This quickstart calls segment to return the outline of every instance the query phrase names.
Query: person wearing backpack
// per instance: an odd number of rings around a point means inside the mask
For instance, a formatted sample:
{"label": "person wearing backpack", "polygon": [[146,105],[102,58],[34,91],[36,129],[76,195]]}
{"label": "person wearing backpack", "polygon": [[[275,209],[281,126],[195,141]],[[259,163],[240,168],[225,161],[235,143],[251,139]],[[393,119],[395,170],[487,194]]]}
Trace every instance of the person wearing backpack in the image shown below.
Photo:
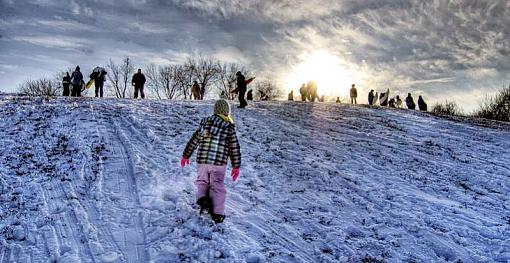
{"label": "person wearing backpack", "polygon": [[207,210],[209,211],[214,222],[219,223],[223,222],[225,215],[225,204],[227,191],[225,190],[224,180],[228,159],[231,161],[232,169],[231,175],[234,182],[236,181],[240,173],[241,159],[241,153],[234,123],[230,115],[230,105],[225,99],[219,99],[214,106],[214,115],[202,119],[201,123],[188,142],[183,152],[180,164],[182,168],[191,163],[190,159],[195,149],[198,149],[197,155],[198,175],[196,182],[197,191],[196,193],[197,203],[200,207],[200,211]]}
{"label": "person wearing backpack", "polygon": [[71,96],[75,97],[79,97],[81,96],[81,92],[84,84],[83,77],[82,73],[80,71],[80,67],[78,66],[76,66],[75,71],[72,73],[71,78],[72,89],[71,92]]}

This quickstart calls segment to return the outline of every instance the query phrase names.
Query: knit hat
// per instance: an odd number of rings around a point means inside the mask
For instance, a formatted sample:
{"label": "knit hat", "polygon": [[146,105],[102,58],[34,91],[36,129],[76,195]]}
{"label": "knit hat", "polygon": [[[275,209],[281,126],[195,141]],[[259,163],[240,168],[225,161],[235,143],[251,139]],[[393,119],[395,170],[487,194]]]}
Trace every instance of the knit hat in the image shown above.
{"label": "knit hat", "polygon": [[225,100],[223,99],[219,99],[221,100],[216,101],[214,108],[214,114],[219,114],[226,115],[226,116],[230,115],[230,107],[229,103]]}

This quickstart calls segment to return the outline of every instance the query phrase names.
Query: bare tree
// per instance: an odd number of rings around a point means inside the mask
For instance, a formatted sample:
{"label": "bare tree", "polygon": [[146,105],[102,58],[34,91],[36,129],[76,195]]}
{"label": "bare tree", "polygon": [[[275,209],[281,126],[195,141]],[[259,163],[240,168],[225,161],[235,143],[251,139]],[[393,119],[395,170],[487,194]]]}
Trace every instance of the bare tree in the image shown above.
{"label": "bare tree", "polygon": [[178,85],[181,94],[184,98],[185,99],[192,99],[192,94],[191,90],[194,78],[194,76],[195,66],[191,64],[187,63],[183,64],[185,65],[180,65],[175,68],[174,78]]}
{"label": "bare tree", "polygon": [[130,83],[130,77],[134,70],[134,66],[133,66],[129,57],[125,57],[121,65],[118,65],[110,58],[107,66],[109,73],[107,75],[113,88],[114,88],[115,94],[117,98],[126,98],[126,91]]}
{"label": "bare tree", "polygon": [[283,92],[281,88],[274,83],[274,81],[270,80],[263,80],[256,83],[255,88],[262,100],[263,96],[267,96],[268,101],[269,100],[274,100],[280,98],[283,94]]}
{"label": "bare tree", "polygon": [[61,93],[62,87],[61,82],[54,79],[44,78],[36,80],[32,80],[28,79],[23,82],[18,88],[21,93],[26,94],[30,96],[56,96]]}
{"label": "bare tree", "polygon": [[161,88],[159,84],[159,74],[157,66],[153,64],[150,64],[145,70],[145,74],[147,81],[146,85],[151,92],[154,93],[157,98],[158,99],[162,99],[161,92]]}
{"label": "bare tree", "polygon": [[220,62],[214,58],[210,57],[205,57],[200,55],[198,58],[188,57],[187,62],[186,60],[185,66],[191,73],[192,71],[192,76],[196,79],[200,86],[200,98],[204,98],[209,89],[209,85],[213,83],[218,80],[219,73],[220,69],[219,68]]}
{"label": "bare tree", "polygon": [[228,99],[234,99],[235,94],[231,93],[236,87],[236,83],[237,77],[235,73],[240,72],[248,78],[252,73],[243,66],[239,64],[233,63],[224,63],[218,65],[218,79],[216,83],[217,88],[220,94],[224,94],[224,97]]}
{"label": "bare tree", "polygon": [[107,66],[109,73],[107,76],[114,90],[116,98],[122,98],[121,85],[120,67],[110,58],[108,63]]}

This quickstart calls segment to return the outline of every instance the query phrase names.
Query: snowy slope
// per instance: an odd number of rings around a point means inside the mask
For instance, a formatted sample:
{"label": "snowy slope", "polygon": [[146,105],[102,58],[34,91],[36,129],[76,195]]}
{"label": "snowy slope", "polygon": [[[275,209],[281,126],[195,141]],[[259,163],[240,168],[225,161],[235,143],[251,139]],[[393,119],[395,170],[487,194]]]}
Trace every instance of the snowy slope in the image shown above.
{"label": "snowy slope", "polygon": [[185,143],[202,118],[210,114],[213,102],[193,102],[74,99],[31,99],[0,94],[0,262],[253,262],[435,262],[450,261],[475,262],[510,262],[510,130],[504,125],[498,129],[478,126],[466,122],[441,119],[417,112],[346,105],[276,102],[254,104],[242,111],[233,109],[243,155],[243,164],[240,179],[235,185],[227,175],[227,218],[225,224],[213,225],[207,216],[198,216],[194,201],[194,181],[196,165],[182,169],[177,165]]}

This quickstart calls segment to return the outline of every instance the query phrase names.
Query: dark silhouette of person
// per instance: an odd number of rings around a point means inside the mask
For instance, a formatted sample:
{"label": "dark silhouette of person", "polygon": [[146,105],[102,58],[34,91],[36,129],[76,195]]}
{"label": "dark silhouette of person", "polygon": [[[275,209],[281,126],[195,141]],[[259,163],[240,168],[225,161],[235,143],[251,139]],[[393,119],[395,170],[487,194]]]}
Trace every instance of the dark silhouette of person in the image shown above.
{"label": "dark silhouette of person", "polygon": [[293,95],[293,91],[292,89],[288,95],[288,99],[289,101],[293,101],[294,100]]}
{"label": "dark silhouette of person", "polygon": [[412,96],[411,97],[411,93],[408,93],[408,95],[405,100],[406,105],[408,109],[410,109],[414,110],[416,107],[416,105]]}
{"label": "dark silhouette of person", "polygon": [[144,85],[146,81],[146,79],[144,75],[141,71],[141,69],[138,69],[137,73],[134,74],[132,78],[132,84],[134,87],[134,97],[135,99],[138,98],[138,94],[140,91],[140,95],[143,100],[145,97],[144,90]]}
{"label": "dark silhouette of person", "polygon": [[308,95],[307,94],[307,87],[305,83],[303,83],[299,90],[301,97],[301,101],[306,101]]}
{"label": "dark silhouette of person", "polygon": [[369,105],[373,105],[374,104],[375,94],[374,96],[374,91],[373,89],[369,92],[368,97],[368,101]]}
{"label": "dark silhouette of person", "polygon": [[90,76],[90,78],[94,80],[95,88],[95,97],[103,97],[103,90],[105,79],[106,81],[105,77],[107,73],[104,68],[99,67],[95,67],[93,71]]}
{"label": "dark silhouette of person", "polygon": [[253,101],[253,90],[250,89],[247,93],[247,100],[252,101]]}
{"label": "dark silhouette of person", "polygon": [[77,66],[71,76],[71,83],[72,85],[71,96],[76,97],[80,97],[81,95],[82,88],[84,84],[83,77],[82,73],[80,72],[80,68],[81,67]]}
{"label": "dark silhouette of person", "polygon": [[245,95],[247,90],[247,86],[245,77],[239,70],[236,74],[236,76],[237,80],[236,80],[238,95],[239,93],[239,100],[240,106],[239,104],[238,108],[245,108],[248,104],[246,100],[245,99]]}
{"label": "dark silhouette of person", "polygon": [[388,106],[394,108],[395,108],[395,99],[393,98],[391,98],[388,103]]}
{"label": "dark silhouette of person", "polygon": [[337,103],[341,103],[340,97],[337,97],[336,102]]}
{"label": "dark silhouette of person", "polygon": [[418,102],[418,106],[420,111],[427,111],[427,105],[423,99],[422,96],[419,96]]}
{"label": "dark silhouette of person", "polygon": [[66,72],[64,77],[63,78],[62,82],[63,88],[63,96],[70,96],[70,92],[71,78],[69,74],[69,72]]}
{"label": "dark silhouette of person", "polygon": [[192,86],[192,95],[194,100],[201,100],[200,91],[200,87],[197,81],[194,81],[194,84]]}
{"label": "dark silhouette of person", "polygon": [[350,92],[351,104],[357,104],[357,89],[355,88],[355,84],[352,84],[351,87]]}

